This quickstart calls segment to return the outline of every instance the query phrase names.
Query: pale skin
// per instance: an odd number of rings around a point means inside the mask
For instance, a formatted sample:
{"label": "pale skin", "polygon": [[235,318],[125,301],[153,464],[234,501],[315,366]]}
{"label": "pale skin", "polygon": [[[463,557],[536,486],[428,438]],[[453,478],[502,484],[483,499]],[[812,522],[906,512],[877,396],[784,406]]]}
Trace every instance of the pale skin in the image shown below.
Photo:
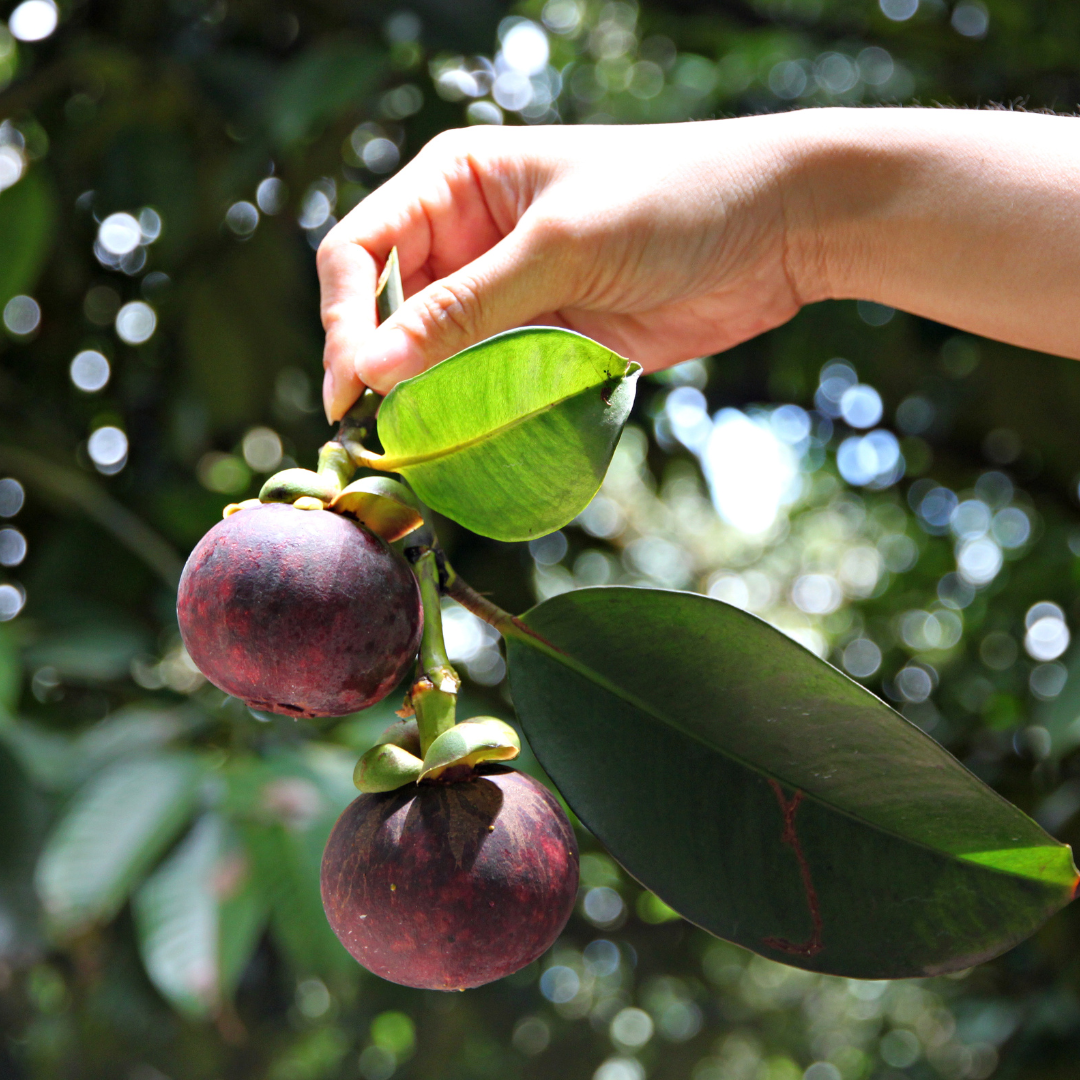
{"label": "pale skin", "polygon": [[[528,323],[570,327],[653,370],[725,349],[785,322],[807,303],[828,299],[868,299],[1020,346],[1080,360],[1080,119],[1001,111],[883,108],[814,110],[739,119],[643,127],[474,128],[444,133],[330,231],[317,253],[326,334],[324,399],[328,420],[339,420],[367,385],[384,394],[398,382],[493,334]],[[397,245],[407,302],[377,328],[374,295],[381,267]]]}

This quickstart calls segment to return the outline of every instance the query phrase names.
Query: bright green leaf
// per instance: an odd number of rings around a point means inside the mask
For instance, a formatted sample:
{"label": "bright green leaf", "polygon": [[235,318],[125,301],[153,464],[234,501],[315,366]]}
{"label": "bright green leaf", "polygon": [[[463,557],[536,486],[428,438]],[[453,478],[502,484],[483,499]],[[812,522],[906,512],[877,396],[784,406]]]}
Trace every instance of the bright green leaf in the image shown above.
{"label": "bright green leaf", "polygon": [[385,468],[404,474],[423,502],[475,532],[504,541],[527,540],[561,528],[586,507],[599,488],[633,401],[639,367],[580,334],[554,328],[530,327],[499,334],[452,357],[420,375],[398,384],[383,402],[378,417],[378,433],[386,452]]}
{"label": "bright green leaf", "polygon": [[194,755],[180,753],[120,761],[93,778],[76,795],[45,844],[36,872],[37,890],[53,926],[57,931],[70,931],[111,918],[127,898],[128,893],[188,820],[196,804],[203,768]]}
{"label": "bright green leaf", "polygon": [[1030,934],[1071,899],[1078,877],[1069,851],[974,776],[934,741],[864,689],[762,621],[722,602],[693,594],[622,588],[573,591],[544,602],[524,619],[554,650],[518,637],[508,643],[514,701],[536,755],[580,818],[636,878],[693,923],[774,959],[815,970],[862,978],[898,978],[962,969],[1003,952]]}

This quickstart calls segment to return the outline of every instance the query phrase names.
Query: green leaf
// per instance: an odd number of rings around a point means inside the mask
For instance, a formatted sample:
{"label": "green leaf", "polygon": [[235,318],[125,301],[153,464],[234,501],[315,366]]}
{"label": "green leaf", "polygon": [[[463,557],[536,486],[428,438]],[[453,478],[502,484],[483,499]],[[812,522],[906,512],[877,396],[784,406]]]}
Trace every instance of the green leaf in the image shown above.
{"label": "green leaf", "polygon": [[55,210],[53,197],[40,169],[32,169],[15,185],[0,193],[0,307],[13,296],[33,290],[50,251],[54,229]]}
{"label": "green leaf", "polygon": [[22,670],[15,635],[8,626],[0,627],[0,715],[9,715],[17,707],[22,687]]}
{"label": "green leaf", "polygon": [[586,507],[599,488],[633,401],[639,367],[580,334],[555,328],[531,327],[500,334],[453,356],[420,375],[398,384],[384,400],[378,415],[378,434],[387,454],[380,467],[403,474],[424,503],[475,532],[504,541],[528,540],[561,528]]}
{"label": "green leaf", "polygon": [[266,905],[253,883],[248,861],[220,814],[206,813],[176,850],[135,893],[133,907],[140,949],[148,974],[160,993],[181,1011],[200,1018],[212,1015],[232,994],[253,951],[265,921]]}
{"label": "green leaf", "polygon": [[1068,672],[1064,687],[1058,695],[1037,705],[1032,723],[1046,728],[1050,738],[1050,757],[1059,761],[1080,746],[1080,649],[1074,649],[1061,660],[1066,665]]}
{"label": "green leaf", "polygon": [[323,912],[319,884],[322,853],[330,831],[341,811],[357,796],[350,777],[355,756],[336,748],[311,746],[298,753],[283,750],[268,760],[240,759],[230,764],[228,772],[228,808],[242,835],[244,847],[251,860],[255,884],[270,909],[270,927],[274,939],[297,972],[327,975],[353,970],[353,962],[330,929]]}
{"label": "green leaf", "polygon": [[120,761],[97,775],[79,791],[47,841],[37,866],[36,887],[55,931],[67,932],[110,919],[125,901],[131,889],[188,821],[196,803],[203,771],[200,761],[192,755],[178,753]]}
{"label": "green leaf", "polygon": [[314,129],[331,122],[344,112],[356,110],[377,87],[385,72],[386,61],[379,53],[346,38],[334,36],[320,45],[302,51],[283,68],[276,88],[267,100],[266,117],[271,136],[279,147],[287,148],[307,140]]}
{"label": "green leaf", "polygon": [[995,956],[1020,941],[1071,899],[1077,878],[1070,851],[975,777],[934,741],[864,689],[765,623],[722,602],[692,594],[627,588],[573,591],[543,602],[523,619],[549,646],[523,635],[507,643],[514,700],[535,753],[575,812],[631,874],[687,919],[722,937],[787,964],[858,978],[900,978],[958,970]]}

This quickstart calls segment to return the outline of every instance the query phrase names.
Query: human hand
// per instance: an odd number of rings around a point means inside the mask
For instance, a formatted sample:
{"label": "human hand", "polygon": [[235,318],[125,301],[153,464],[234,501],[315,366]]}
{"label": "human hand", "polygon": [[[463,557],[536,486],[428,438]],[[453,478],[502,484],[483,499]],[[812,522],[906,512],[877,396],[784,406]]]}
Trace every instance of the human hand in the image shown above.
{"label": "human hand", "polygon": [[[368,384],[380,392],[490,335],[527,323],[562,326],[587,334],[651,370],[731,346],[789,319],[801,304],[790,265],[783,177],[789,124],[781,116],[644,127],[471,128],[437,136],[407,167],[362,202],[328,234],[317,253],[326,333],[324,398],[328,419],[338,419]],[[377,329],[374,296],[380,268],[396,244],[407,302]]]}

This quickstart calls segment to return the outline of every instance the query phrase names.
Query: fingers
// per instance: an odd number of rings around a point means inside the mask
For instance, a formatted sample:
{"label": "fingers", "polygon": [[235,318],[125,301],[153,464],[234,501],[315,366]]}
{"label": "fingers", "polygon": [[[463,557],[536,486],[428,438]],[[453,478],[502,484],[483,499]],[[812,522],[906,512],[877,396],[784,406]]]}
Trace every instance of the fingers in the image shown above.
{"label": "fingers", "polygon": [[364,383],[358,372],[365,345],[377,326],[374,295],[379,272],[392,247],[397,246],[406,292],[423,288],[440,275],[456,270],[497,243],[514,222],[508,217],[497,223],[491,209],[500,202],[481,188],[469,151],[474,142],[463,138],[438,138],[399,174],[368,197],[326,236],[318,252],[322,318],[327,337],[324,352],[324,405],[330,421],[341,417],[363,390]]}
{"label": "fingers", "polygon": [[347,243],[331,248],[324,257],[320,248],[319,270],[322,287],[322,315],[325,328],[323,402],[328,423],[332,423],[341,418],[364,391],[364,385],[357,374],[354,360],[357,344],[372,332],[376,322],[374,296],[379,271],[370,253],[358,244]]}
{"label": "fingers", "polygon": [[539,233],[522,222],[512,233],[465,266],[437,280],[408,298],[399,310],[367,337],[354,363],[358,378],[381,393],[387,393],[397,382],[417,374],[445,358],[492,335],[533,321],[544,312],[557,311],[568,298],[561,260]]}

